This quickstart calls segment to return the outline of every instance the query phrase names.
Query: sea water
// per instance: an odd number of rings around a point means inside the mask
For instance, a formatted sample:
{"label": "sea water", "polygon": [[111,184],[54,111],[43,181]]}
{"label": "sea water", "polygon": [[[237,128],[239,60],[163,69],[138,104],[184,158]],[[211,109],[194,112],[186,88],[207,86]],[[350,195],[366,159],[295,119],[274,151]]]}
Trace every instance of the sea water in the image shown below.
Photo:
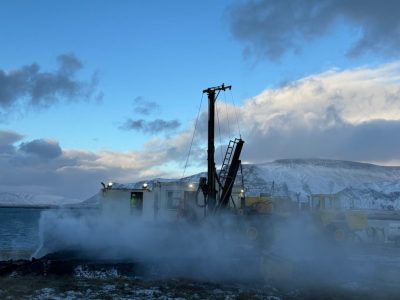
{"label": "sea water", "polygon": [[28,208],[0,208],[0,260],[17,259],[29,259],[30,257],[39,246],[39,221],[41,213],[46,209]]}

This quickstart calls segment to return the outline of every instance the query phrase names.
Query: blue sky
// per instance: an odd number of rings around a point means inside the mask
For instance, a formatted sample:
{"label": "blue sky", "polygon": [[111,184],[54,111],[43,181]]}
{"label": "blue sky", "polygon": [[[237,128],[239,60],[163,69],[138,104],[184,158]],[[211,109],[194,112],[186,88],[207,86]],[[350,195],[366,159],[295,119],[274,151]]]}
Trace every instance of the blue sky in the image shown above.
{"label": "blue sky", "polygon": [[347,27],[336,29],[328,36],[305,47],[300,55],[289,54],[275,62],[243,57],[243,46],[235,40],[230,32],[227,9],[230,1],[203,1],[199,2],[161,1],[9,1],[3,3],[0,13],[0,33],[2,46],[0,64],[4,70],[11,70],[34,62],[40,65],[43,70],[50,71],[56,68],[56,56],[62,53],[73,53],[83,62],[84,68],[78,75],[83,78],[90,76],[92,72],[99,72],[98,91],[104,93],[102,101],[84,101],[55,106],[47,110],[29,111],[22,116],[13,114],[3,127],[23,133],[29,139],[46,137],[56,139],[65,147],[89,150],[108,149],[125,151],[138,148],[147,139],[146,135],[118,130],[119,125],[133,114],[132,101],[139,96],[160,105],[159,116],[165,119],[178,119],[184,125],[195,116],[203,88],[225,82],[233,85],[235,101],[240,102],[268,88],[334,67],[345,68],[359,64],[375,63],[381,60],[370,56],[349,60],[343,55],[352,41],[352,31]]}
{"label": "blue sky", "polygon": [[[178,118],[187,123],[195,115],[200,97],[202,88],[230,79],[225,75],[238,71],[245,74],[251,72],[244,64],[235,66],[234,61],[241,60],[240,45],[236,45],[226,34],[227,24],[222,23],[224,5],[215,5],[211,1],[200,4],[191,3],[154,1],[139,2],[127,1],[89,1],[81,5],[81,1],[67,2],[42,1],[38,3],[19,1],[3,5],[1,18],[2,44],[10,46],[2,49],[1,64],[5,70],[36,62],[45,70],[55,69],[55,57],[61,53],[73,53],[83,61],[85,67],[81,75],[83,77],[95,71],[99,72],[100,82],[97,88],[105,94],[101,104],[94,101],[52,108],[46,111],[30,113],[21,118],[16,117],[8,124],[9,128],[22,132],[32,138],[46,136],[58,139],[66,147],[90,149],[107,148],[125,150],[138,147],[145,137],[119,131],[117,126],[132,113],[132,100],[139,96],[159,103],[162,109],[161,116],[165,118]],[[84,121],[87,128],[76,137],[76,133]],[[70,119],[72,114],[79,124],[74,125]],[[126,143],[127,138],[140,143]],[[59,123],[55,128],[47,124]]]}
{"label": "blue sky", "polygon": [[[384,64],[396,62],[395,35],[384,26],[399,27],[391,13],[397,6],[395,1],[383,1],[377,9],[373,1],[360,1],[361,5],[345,4],[333,4],[329,1],[298,1],[296,6],[290,1],[152,1],[2,1],[0,8],[0,68],[6,75],[35,63],[40,67],[40,72],[55,74],[60,66],[56,58],[64,54],[82,64],[73,75],[73,80],[93,89],[89,97],[78,95],[72,98],[67,95],[58,95],[45,106],[29,105],[29,95],[23,93],[13,99],[13,107],[3,108],[0,123],[0,131],[16,134],[12,144],[17,152],[21,144],[43,139],[61,148],[64,154],[68,151],[78,151],[99,156],[96,162],[105,158],[99,152],[110,152],[123,155],[142,153],[156,148],[153,143],[177,139],[191,130],[198,109],[202,89],[225,82],[233,85],[232,96],[239,107],[245,107],[245,103],[267,91],[279,91],[288,84],[332,70],[343,71],[361,68],[378,68]],[[142,129],[153,120],[176,121],[179,126],[158,132]],[[161,176],[180,166],[183,158],[165,162]],[[128,120],[143,120],[140,126],[131,130],[121,129]],[[138,100],[154,109],[147,114],[137,113]],[[390,158],[373,157],[364,160],[382,162]],[[277,156],[266,155],[265,160],[277,159]],[[269,6],[275,14],[267,15]],[[331,158],[353,158],[344,155]],[[317,13],[308,15],[314,8]],[[64,169],[58,164],[57,170]],[[122,177],[127,180],[135,177]]]}

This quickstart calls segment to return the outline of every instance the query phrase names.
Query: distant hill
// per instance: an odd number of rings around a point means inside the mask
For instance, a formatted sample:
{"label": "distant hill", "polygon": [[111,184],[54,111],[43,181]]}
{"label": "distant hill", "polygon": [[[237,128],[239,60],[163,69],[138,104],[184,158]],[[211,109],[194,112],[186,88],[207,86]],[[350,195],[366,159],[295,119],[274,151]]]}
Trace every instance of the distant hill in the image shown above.
{"label": "distant hill", "polygon": [[[319,159],[283,159],[268,163],[243,165],[243,177],[246,189],[246,195],[255,195],[266,194],[289,197],[294,201],[307,202],[311,194],[336,194],[346,208],[353,202],[356,208],[387,210],[400,210],[400,167],[389,167],[357,162]],[[100,199],[97,194],[85,201],[65,198],[60,196],[48,195],[33,195],[21,193],[10,193],[0,192],[0,206],[25,206],[34,207],[49,206],[53,207],[60,206],[74,207],[79,206],[94,206]],[[143,181],[135,183],[117,184],[113,187],[140,188]],[[196,183],[200,177],[205,176],[204,172],[185,178]],[[158,181],[171,181],[171,179],[154,179],[147,182]]]}
{"label": "distant hill", "polygon": [[0,207],[35,207],[33,208],[49,207],[53,208],[58,207],[65,205],[71,205],[76,204],[82,202],[82,200],[68,198],[56,195],[44,195],[38,194],[20,193],[4,192],[0,192]]}
{"label": "distant hill", "polygon": [[347,161],[315,159],[287,159],[256,165],[247,165],[243,167],[245,185],[249,194],[253,194],[266,193],[276,195],[289,196],[294,200],[307,201],[310,194],[336,194],[345,207],[350,205],[350,200],[352,200],[357,208],[374,209],[383,209],[387,210],[400,209],[400,167],[388,167],[371,164]]}
{"label": "distant hill", "polygon": [[[400,209],[400,167],[390,167],[358,162],[320,159],[283,159],[267,163],[243,165],[243,177],[247,196],[264,194],[289,197],[294,201],[307,202],[311,194],[335,194],[340,199],[343,206],[349,208],[352,201],[355,208],[389,210]],[[200,176],[206,176],[202,173],[188,177],[189,180],[197,181]],[[237,183],[242,179],[238,178]]]}

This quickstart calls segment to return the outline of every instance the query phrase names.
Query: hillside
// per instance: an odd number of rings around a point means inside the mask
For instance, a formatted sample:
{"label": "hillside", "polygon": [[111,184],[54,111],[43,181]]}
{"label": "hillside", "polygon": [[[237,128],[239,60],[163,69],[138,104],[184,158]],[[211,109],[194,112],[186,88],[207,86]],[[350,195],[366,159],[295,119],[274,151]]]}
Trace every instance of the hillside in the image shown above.
{"label": "hillside", "polygon": [[71,205],[76,204],[82,201],[77,199],[72,199],[61,196],[55,195],[44,195],[24,193],[0,192],[0,207],[39,207],[37,208],[44,207],[57,207],[65,205]]}
{"label": "hillside", "polygon": [[[400,208],[400,167],[389,167],[357,162],[319,159],[286,159],[262,164],[248,164],[243,166],[243,176],[246,189],[246,195],[256,195],[265,194],[290,197],[294,201],[307,202],[311,194],[336,194],[344,207],[350,207],[351,201],[356,208],[392,210]],[[84,201],[51,195],[34,195],[22,193],[12,193],[0,192],[0,206],[49,206],[53,207],[65,205],[70,206],[93,206],[99,199],[96,195]],[[142,181],[138,183],[116,184],[113,187],[132,188],[141,188]],[[205,176],[205,172],[185,178],[196,183],[200,176]],[[158,181],[168,181],[172,179],[154,179],[147,182]]]}
{"label": "hillside", "polygon": [[[261,194],[290,197],[294,201],[307,202],[311,194],[336,194],[343,207],[348,208],[352,206],[363,209],[380,209],[387,210],[400,209],[400,167],[390,167],[358,162],[320,159],[286,159],[260,164],[249,164],[243,165],[243,176],[247,196],[257,196]],[[204,173],[191,176],[186,179],[197,182],[200,176],[205,176]],[[238,177],[237,184],[242,180]]]}
{"label": "hillside", "polygon": [[287,159],[256,165],[248,165],[244,167],[244,181],[249,195],[263,193],[275,195],[289,196],[294,200],[307,201],[310,194],[337,194],[338,198],[342,200],[344,206],[349,206],[349,200],[353,200],[354,204],[357,208],[380,209],[400,209],[400,167],[388,167],[356,162],[314,159]]}

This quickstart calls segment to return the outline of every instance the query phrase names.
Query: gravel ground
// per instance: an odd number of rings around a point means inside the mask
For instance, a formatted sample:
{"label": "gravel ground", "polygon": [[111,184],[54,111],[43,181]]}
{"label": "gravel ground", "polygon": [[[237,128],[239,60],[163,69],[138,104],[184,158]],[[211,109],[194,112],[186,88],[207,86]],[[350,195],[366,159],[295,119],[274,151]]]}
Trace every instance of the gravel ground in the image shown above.
{"label": "gravel ground", "polygon": [[[140,268],[137,264],[123,263],[109,263],[67,260],[53,260],[47,259],[28,261],[6,261],[0,262],[0,299],[182,299],[266,299],[270,300],[289,299],[400,299],[400,273],[398,248],[381,248],[359,253],[348,259],[352,264],[360,267],[359,274],[351,280],[343,280],[346,274],[332,275],[327,271],[319,278],[313,277],[309,280],[303,277],[307,274],[307,268],[302,269],[303,276],[299,276],[289,282],[248,281],[246,282],[235,280],[226,281],[216,280],[217,276],[212,279],[190,279],[182,277],[176,277],[160,272],[159,268],[150,268],[153,272],[139,272]],[[364,263],[373,261],[375,268],[368,276],[362,276],[365,271]],[[237,274],[244,271],[238,269]]]}
{"label": "gravel ground", "polygon": [[266,299],[270,300],[287,299],[398,299],[400,292],[398,288],[389,287],[385,289],[376,289],[351,282],[341,287],[332,287],[324,286],[303,288],[295,287],[278,288],[268,284],[214,283],[175,278],[165,279],[151,279],[122,277],[110,272],[106,274],[98,272],[89,274],[78,274],[74,276],[12,276],[0,278],[0,299],[158,299],[162,300],[173,299]]}
{"label": "gravel ground", "polygon": [[49,278],[25,276],[21,278],[4,278],[0,279],[0,298],[3,299],[158,299],[162,300],[173,299],[265,299],[276,300],[285,298],[280,291],[271,287],[264,287],[246,286],[235,284],[218,284],[206,282],[198,282],[180,279],[156,280],[147,280],[136,278],[117,278],[97,279],[62,277],[53,277]]}

